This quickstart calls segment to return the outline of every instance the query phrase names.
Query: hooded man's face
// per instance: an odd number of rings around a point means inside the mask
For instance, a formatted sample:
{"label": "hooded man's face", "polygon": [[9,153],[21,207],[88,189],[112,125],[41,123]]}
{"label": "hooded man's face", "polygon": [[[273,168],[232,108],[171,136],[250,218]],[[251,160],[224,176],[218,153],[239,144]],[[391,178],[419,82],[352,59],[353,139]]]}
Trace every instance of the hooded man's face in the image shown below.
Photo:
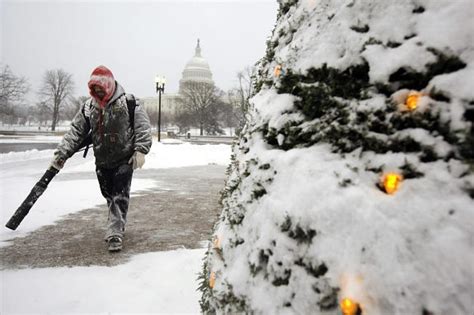
{"label": "hooded man's face", "polygon": [[100,86],[96,85],[93,86],[94,94],[101,100],[103,99],[106,93]]}
{"label": "hooded man's face", "polygon": [[92,73],[88,84],[90,95],[98,102],[101,107],[105,107],[114,94],[116,87],[116,82],[111,71],[104,66],[97,66]]}

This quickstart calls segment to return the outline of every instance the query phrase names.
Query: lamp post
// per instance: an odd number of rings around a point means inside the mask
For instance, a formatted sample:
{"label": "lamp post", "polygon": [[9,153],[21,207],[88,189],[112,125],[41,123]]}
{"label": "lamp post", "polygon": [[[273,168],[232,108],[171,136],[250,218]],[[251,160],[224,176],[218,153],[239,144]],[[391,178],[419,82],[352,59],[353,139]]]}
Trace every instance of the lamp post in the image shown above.
{"label": "lamp post", "polygon": [[159,99],[158,116],[158,124],[157,129],[158,141],[159,143],[161,139],[160,135],[161,131],[161,94],[165,92],[164,91],[166,80],[165,78],[160,76],[156,76],[155,79],[156,87],[156,91],[159,95]]}

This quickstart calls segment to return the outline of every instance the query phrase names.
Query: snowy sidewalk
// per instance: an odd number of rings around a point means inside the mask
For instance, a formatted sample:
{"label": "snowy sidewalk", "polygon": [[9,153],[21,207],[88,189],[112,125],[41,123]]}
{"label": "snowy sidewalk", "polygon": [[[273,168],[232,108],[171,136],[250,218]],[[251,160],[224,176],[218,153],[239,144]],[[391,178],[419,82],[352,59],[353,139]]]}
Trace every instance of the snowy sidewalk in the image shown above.
{"label": "snowy sidewalk", "polygon": [[[0,226],[0,314],[69,314],[73,313],[102,314],[106,313],[189,314],[199,313],[198,273],[201,269],[207,240],[220,211],[218,202],[225,178],[225,172],[230,156],[230,146],[216,145],[163,145],[155,143],[143,169],[136,171],[132,184],[132,195],[123,252],[110,254],[103,239],[107,217],[107,208],[98,188],[92,157],[74,156],[54,180],[18,229],[14,232]],[[52,150],[0,154],[0,221],[4,224],[46,168],[52,155]]]}
{"label": "snowy sidewalk", "polygon": [[[103,240],[108,212],[105,204],[67,215],[54,225],[47,225],[23,237],[13,239],[10,246],[0,247],[0,256],[2,260],[2,269],[10,269],[38,267],[79,266],[109,266],[124,263],[132,256],[137,254],[183,248],[191,249],[202,248],[209,237],[220,210],[218,207],[219,191],[223,188],[225,176],[225,166],[210,165],[167,169],[153,169],[137,172],[134,179],[143,178],[156,179],[158,185],[131,198],[126,234],[124,241],[124,250],[113,255],[107,252],[106,245]],[[70,182],[75,178],[75,173],[58,179]]]}

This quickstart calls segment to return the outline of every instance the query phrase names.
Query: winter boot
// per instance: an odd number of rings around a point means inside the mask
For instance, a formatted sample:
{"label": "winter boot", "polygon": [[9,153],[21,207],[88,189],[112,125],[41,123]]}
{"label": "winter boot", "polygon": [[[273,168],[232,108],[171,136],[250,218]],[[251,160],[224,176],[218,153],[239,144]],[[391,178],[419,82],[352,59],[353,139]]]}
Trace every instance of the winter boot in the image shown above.
{"label": "winter boot", "polygon": [[108,250],[111,252],[117,252],[121,250],[122,248],[122,240],[121,238],[117,236],[112,236],[108,241]]}

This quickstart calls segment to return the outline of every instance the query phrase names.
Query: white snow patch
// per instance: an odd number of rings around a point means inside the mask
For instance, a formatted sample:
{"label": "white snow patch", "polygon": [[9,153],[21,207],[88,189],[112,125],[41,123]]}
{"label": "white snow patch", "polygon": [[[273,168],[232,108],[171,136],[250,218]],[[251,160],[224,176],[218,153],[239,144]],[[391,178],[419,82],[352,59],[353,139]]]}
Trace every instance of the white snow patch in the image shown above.
{"label": "white snow patch", "polygon": [[425,47],[419,46],[416,39],[408,40],[402,45],[396,48],[388,48],[378,45],[369,45],[362,54],[370,64],[370,69],[369,74],[371,82],[386,82],[391,74],[400,68],[404,67],[415,71],[422,72],[425,70],[425,65],[435,61],[435,56],[431,53],[427,51]]}
{"label": "white snow patch", "polygon": [[231,145],[224,144],[210,145],[198,145],[186,143],[178,145],[170,145],[154,142],[150,152],[145,158],[144,170],[148,169],[167,168],[206,165],[212,164],[223,165],[227,165],[230,163]]}
{"label": "white snow patch", "polygon": [[437,76],[432,80],[430,82],[427,89],[430,90],[433,88],[439,91],[440,90],[450,98],[458,98],[472,101],[474,98],[474,90],[471,85],[467,84],[459,84],[459,82],[469,82],[474,83],[474,65],[468,65],[467,67],[456,72]]}
{"label": "white snow patch", "polygon": [[201,260],[205,250],[200,249],[150,253],[134,256],[127,264],[111,267],[93,267],[49,268],[18,270],[5,270],[1,272],[0,289],[1,293],[0,314],[6,314],[120,314],[128,313],[139,314],[198,314],[200,310],[198,301],[199,299],[197,275],[201,268]]}

